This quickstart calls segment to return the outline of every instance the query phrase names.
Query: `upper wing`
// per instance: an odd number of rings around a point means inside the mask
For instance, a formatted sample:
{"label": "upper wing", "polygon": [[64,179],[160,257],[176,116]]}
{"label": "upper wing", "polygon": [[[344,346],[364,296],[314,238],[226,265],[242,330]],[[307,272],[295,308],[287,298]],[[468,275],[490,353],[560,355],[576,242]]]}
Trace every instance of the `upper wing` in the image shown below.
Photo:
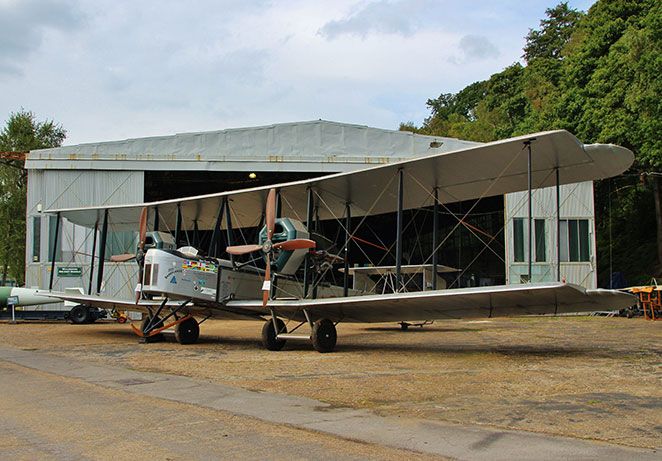
{"label": "upper wing", "polygon": [[232,201],[234,227],[253,227],[263,210],[268,189],[276,187],[280,190],[282,199],[282,215],[305,220],[307,205],[307,189],[312,189],[316,195],[320,220],[342,216],[347,202],[352,204],[352,216],[371,215],[396,211],[397,206],[398,170],[404,170],[404,209],[418,208],[430,203],[432,190],[438,186],[440,202],[452,202],[519,191],[527,189],[527,153],[523,145],[525,141],[535,138],[532,147],[532,183],[534,188],[553,186],[556,180],[554,172],[558,167],[561,184],[606,178],[622,173],[632,164],[634,157],[630,150],[612,145],[584,145],[567,131],[551,131],[497,141],[449,152],[440,153],[396,163],[377,166],[354,172],[336,174],[308,180],[222,193],[143,204],[90,208],[52,210],[76,224],[92,227],[103,218],[103,209],[108,209],[111,222],[115,230],[136,230],[141,210],[146,205],[152,217],[157,207],[161,224],[171,229],[175,229],[178,205],[186,222],[196,221],[198,229],[213,229],[221,202],[227,197]]}
{"label": "upper wing", "polygon": [[[533,314],[548,314],[621,309],[632,305],[636,300],[633,296],[616,290],[588,290],[576,285],[560,283],[511,285],[403,293],[292,301],[270,301],[269,305],[280,315],[304,320],[302,309],[306,309],[313,319],[327,318],[333,321],[360,322],[373,322],[497,317]],[[226,308],[249,309],[265,313],[259,301],[230,301]]]}

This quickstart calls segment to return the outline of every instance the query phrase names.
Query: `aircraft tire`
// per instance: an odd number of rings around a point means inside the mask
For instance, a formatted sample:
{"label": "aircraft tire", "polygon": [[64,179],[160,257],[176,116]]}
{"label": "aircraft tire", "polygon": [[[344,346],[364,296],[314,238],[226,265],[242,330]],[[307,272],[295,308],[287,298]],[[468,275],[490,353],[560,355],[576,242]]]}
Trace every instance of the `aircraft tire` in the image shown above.
{"label": "aircraft tire", "polygon": [[91,318],[91,314],[87,306],[82,305],[78,305],[71,309],[69,314],[69,318],[73,324],[83,324],[90,323]]}
{"label": "aircraft tire", "polygon": [[178,342],[183,345],[196,343],[199,337],[200,328],[198,323],[195,318],[191,317],[190,318],[180,323],[175,326],[175,337]]}
{"label": "aircraft tire", "polygon": [[[263,326],[262,331],[262,345],[268,350],[273,351],[277,351],[282,349],[287,341],[284,339],[276,339],[276,332],[272,319],[268,319]],[[286,333],[287,329],[283,321],[277,318],[276,323],[280,334],[281,333]]]}
{"label": "aircraft tire", "polygon": [[[155,342],[162,341],[165,339],[164,335],[161,333],[156,335],[148,337],[146,335],[144,338],[145,342]],[[146,316],[142,320],[140,329],[144,333],[146,328],[150,321],[150,317]],[[163,321],[160,319],[158,320],[156,328],[161,328],[163,325]]]}
{"label": "aircraft tire", "polygon": [[312,331],[312,344],[316,351],[323,353],[332,352],[335,348],[337,340],[337,332],[334,323],[328,319],[320,319],[314,323]]}

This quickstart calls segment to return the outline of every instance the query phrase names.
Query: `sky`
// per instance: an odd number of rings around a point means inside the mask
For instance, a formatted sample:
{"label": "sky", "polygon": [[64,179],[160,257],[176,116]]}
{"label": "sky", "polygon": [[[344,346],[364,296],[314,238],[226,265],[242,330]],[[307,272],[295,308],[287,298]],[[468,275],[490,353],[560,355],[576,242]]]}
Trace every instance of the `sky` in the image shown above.
{"label": "sky", "polygon": [[[167,0],[0,0],[0,120],[5,121],[10,113],[23,109],[33,111],[39,120],[55,120],[67,130],[65,145],[140,137],[321,119],[392,129],[409,120],[419,125],[429,113],[425,101],[442,93],[457,92],[469,84],[487,78],[521,58],[524,39],[530,28],[537,28],[546,8],[553,7],[559,0],[330,0],[326,1],[208,0],[171,1]],[[585,11],[594,0],[570,0],[570,6]]]}

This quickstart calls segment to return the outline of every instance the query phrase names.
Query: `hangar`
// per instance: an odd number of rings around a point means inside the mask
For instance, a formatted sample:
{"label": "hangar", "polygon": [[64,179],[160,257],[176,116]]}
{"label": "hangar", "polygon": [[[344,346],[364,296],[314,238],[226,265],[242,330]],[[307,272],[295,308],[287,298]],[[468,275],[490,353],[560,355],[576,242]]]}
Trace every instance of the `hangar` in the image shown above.
{"label": "hangar", "polygon": [[[48,288],[52,280],[54,290],[79,286],[87,291],[92,289],[93,278],[89,271],[91,256],[98,253],[94,231],[65,221],[59,224],[56,217],[42,214],[42,210],[61,208],[110,205],[169,199],[277,183],[360,169],[377,164],[391,163],[429,154],[454,150],[478,144],[474,142],[318,120],[264,126],[75,145],[29,152],[25,165],[28,173],[26,248],[26,286]],[[528,236],[522,221],[526,208],[526,192],[482,199],[465,220],[460,218],[475,202],[461,202],[445,206],[442,213],[441,232],[450,236],[438,254],[441,263],[462,269],[448,281],[450,286],[470,286],[525,282]],[[553,188],[534,191],[534,259],[533,282],[562,279],[592,288],[596,285],[594,249],[592,182],[560,186],[561,219],[557,220]],[[382,243],[394,240],[394,216],[382,215],[371,218],[366,235],[357,236],[366,243],[365,249],[352,264],[363,265],[376,260],[388,265],[392,257]],[[420,264],[422,255],[430,253],[428,234],[432,224],[426,209],[409,211],[406,220],[404,255],[408,264]],[[104,293],[129,299],[133,296],[136,268],[133,262],[106,262]],[[111,221],[105,254],[110,255],[135,251],[136,232],[113,231]],[[184,243],[192,243],[193,236],[186,232]],[[557,251],[556,236],[559,229],[561,251]],[[327,235],[333,235],[333,229],[325,229]]]}

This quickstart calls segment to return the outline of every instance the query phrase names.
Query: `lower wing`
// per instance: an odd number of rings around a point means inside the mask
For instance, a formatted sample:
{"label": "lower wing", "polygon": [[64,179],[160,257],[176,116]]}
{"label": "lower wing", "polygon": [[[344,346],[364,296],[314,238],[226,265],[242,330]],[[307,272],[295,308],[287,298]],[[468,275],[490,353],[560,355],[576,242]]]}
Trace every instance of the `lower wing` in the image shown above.
{"label": "lower wing", "polygon": [[[374,295],[335,298],[270,301],[266,309],[260,300],[234,300],[221,304],[209,303],[187,306],[186,310],[193,314],[201,314],[224,318],[257,318],[270,313],[270,307],[277,315],[305,321],[304,308],[313,320],[324,318],[337,322],[376,322],[473,318],[486,318],[508,316],[586,312],[621,309],[633,305],[636,301],[635,296],[615,290],[594,289],[588,290],[576,285],[560,283],[510,285]],[[49,296],[105,309],[116,309],[145,312],[158,307],[162,302],[142,300],[138,303],[88,295],[70,295],[59,293],[43,292]],[[183,301],[167,301],[167,307],[179,307]]]}
{"label": "lower wing", "polygon": [[[540,314],[555,314],[619,309],[631,306],[636,300],[633,296],[614,290],[588,290],[576,285],[561,283],[510,285],[376,295],[289,301],[270,300],[269,305],[277,314],[304,320],[303,308],[315,319],[327,318],[333,321],[356,322],[368,322],[478,318]],[[252,301],[232,301],[227,304],[227,308],[261,309],[261,303]]]}

